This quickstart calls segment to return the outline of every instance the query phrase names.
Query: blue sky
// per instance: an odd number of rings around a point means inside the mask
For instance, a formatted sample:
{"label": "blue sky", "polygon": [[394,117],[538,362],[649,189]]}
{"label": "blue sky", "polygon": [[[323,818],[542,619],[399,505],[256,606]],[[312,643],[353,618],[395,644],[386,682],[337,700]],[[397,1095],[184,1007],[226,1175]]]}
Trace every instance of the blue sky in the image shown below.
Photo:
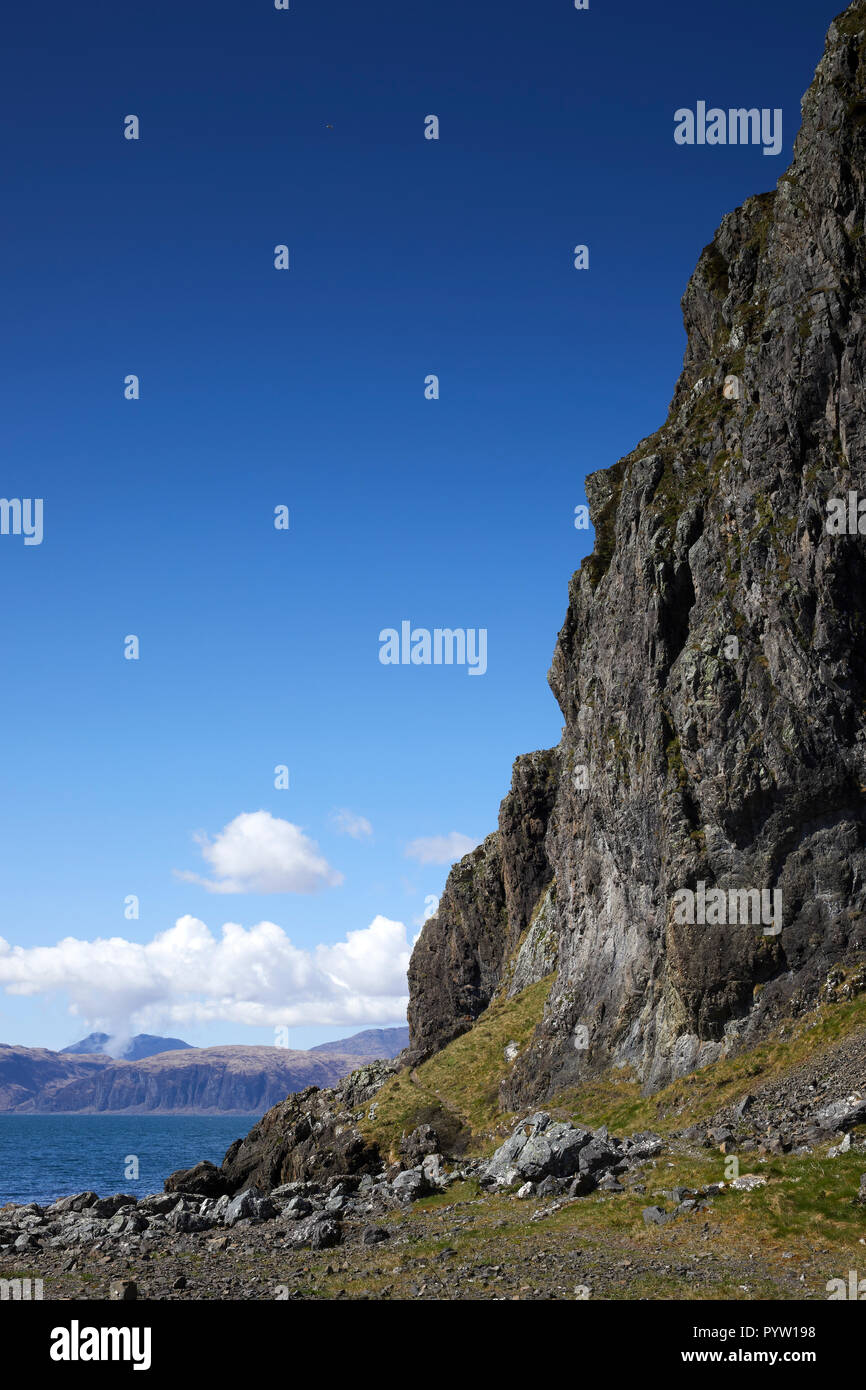
{"label": "blue sky", "polygon": [[[294,0],[286,13],[261,0],[239,3],[47,4],[6,16],[3,53],[2,496],[45,499],[43,544],[0,535],[3,751],[0,814],[0,1041],[61,1047],[94,1024],[121,1031],[124,1018],[198,1042],[271,1042],[280,1012],[297,1047],[399,1019],[400,930],[371,922],[404,923],[409,942],[449,869],[424,842],[455,835],[476,841],[492,830],[516,754],[557,742],[562,720],[545,680],[572,573],[592,542],[572,525],[586,473],[611,464],[663,421],[685,347],[679,300],[700,251],[727,210],[775,184],[789,162],[800,106],[840,0],[730,0],[722,10],[685,0],[516,3]],[[674,144],[674,110],[700,101],[784,110],[784,149],[776,159],[754,147],[686,148]],[[406,618],[418,627],[486,628],[489,669],[475,680],[460,666],[382,666],[378,633]],[[214,891],[177,873],[213,879],[198,833],[241,870],[238,892]],[[284,857],[276,881],[236,856]],[[270,890],[297,883],[323,862],[316,892]],[[590,270],[574,270],[572,247],[590,246]],[[123,659],[125,635],[140,637],[140,661]],[[140,376],[141,399],[124,400],[126,374]],[[274,506],[290,507],[290,530],[273,529]],[[291,270],[274,269],[275,245],[289,245]],[[141,120],[139,141],[122,138],[128,113]],[[181,918],[199,925],[149,946]],[[440,140],[424,139],[426,115],[439,115]],[[276,765],[289,766],[289,790],[274,789]],[[429,373],[440,377],[440,399],[424,399]],[[140,898],[139,920],[123,917],[128,894]],[[369,823],[340,831],[341,809]],[[333,997],[320,997],[322,976],[337,979]]]}

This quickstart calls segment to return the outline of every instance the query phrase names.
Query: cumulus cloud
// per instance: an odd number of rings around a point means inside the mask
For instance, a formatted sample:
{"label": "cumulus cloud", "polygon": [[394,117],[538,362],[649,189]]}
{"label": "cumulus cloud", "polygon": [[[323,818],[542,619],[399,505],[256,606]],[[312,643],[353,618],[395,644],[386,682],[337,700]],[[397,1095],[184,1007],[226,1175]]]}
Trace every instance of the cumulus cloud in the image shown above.
{"label": "cumulus cloud", "polygon": [[406,857],[414,859],[423,864],[432,864],[443,865],[453,863],[475,848],[481,842],[456,831],[443,835],[417,838],[409,843],[405,851]]}
{"label": "cumulus cloud", "polygon": [[196,883],[215,893],[315,893],[325,886],[342,884],[343,876],[331,868],[315,844],[298,826],[262,811],[240,814],[212,839],[202,832],[194,836],[205,860],[211,867],[213,877],[207,878],[189,871],[175,871],[176,876],[184,881]]}
{"label": "cumulus cloud", "polygon": [[371,823],[364,817],[355,813],[348,809],[342,808],[333,813],[331,819],[333,824],[339,833],[347,834],[355,839],[362,839],[372,836],[373,830]]}
{"label": "cumulus cloud", "polygon": [[220,1022],[257,1027],[296,1026],[304,1024],[363,1025],[403,1020],[408,1000],[406,978],[410,949],[404,924],[377,915],[367,928],[348,932],[344,940],[309,950],[295,946],[281,927],[266,920],[248,929],[227,922],[218,937],[199,919],[186,915],[146,944],[117,937],[87,941],[69,937],[48,947],[13,947],[0,937],[0,986],[10,994],[28,996],[64,993],[70,1002],[70,1012],[88,1020],[90,1026],[117,1036],[194,1024]]}

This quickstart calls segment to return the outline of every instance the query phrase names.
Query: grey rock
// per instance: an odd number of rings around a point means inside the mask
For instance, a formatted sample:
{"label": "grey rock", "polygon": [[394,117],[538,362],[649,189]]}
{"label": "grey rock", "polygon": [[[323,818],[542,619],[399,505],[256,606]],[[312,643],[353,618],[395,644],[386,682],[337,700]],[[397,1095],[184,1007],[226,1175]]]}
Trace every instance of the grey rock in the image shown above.
{"label": "grey rock", "polygon": [[547,1113],[539,1112],[516,1125],[511,1135],[482,1169],[483,1178],[501,1185],[510,1185],[519,1181],[539,1181],[546,1176],[567,1177],[578,1172],[580,1151],[591,1142],[592,1132],[567,1122],[553,1122]]}
{"label": "grey rock", "polygon": [[165,1214],[174,1209],[177,1204],[177,1197],[169,1193],[161,1193],[147,1196],[139,1201],[138,1209],[148,1214]]}
{"label": "grey rock", "polygon": [[106,1198],[98,1199],[90,1205],[89,1210],[95,1216],[110,1218],[119,1210],[124,1207],[137,1205],[137,1200],[134,1196],[127,1194],[115,1194]]}
{"label": "grey rock", "polygon": [[313,1205],[309,1199],[303,1196],[297,1195],[292,1198],[283,1209],[282,1215],[285,1220],[294,1221],[298,1221],[312,1214],[313,1210]]}
{"label": "grey rock", "polygon": [[420,1125],[410,1133],[402,1138],[399,1148],[407,1167],[418,1167],[426,1156],[439,1152],[441,1146],[438,1134],[429,1124]]}
{"label": "grey rock", "polygon": [[[228,1227],[234,1226],[240,1219],[259,1219],[262,1214],[262,1207],[264,1195],[260,1190],[254,1187],[249,1187],[230,1200],[225,1210],[223,1218],[224,1224]],[[270,1214],[275,1214],[277,1208],[270,1202]]]}
{"label": "grey rock", "polygon": [[432,1189],[431,1185],[421,1168],[406,1169],[397,1175],[391,1184],[392,1192],[400,1202],[413,1202],[430,1193]]}
{"label": "grey rock", "polygon": [[50,1215],[61,1215],[71,1212],[79,1212],[91,1207],[98,1199],[98,1193],[87,1191],[78,1194],[70,1195],[59,1199],[46,1209]]}
{"label": "grey rock", "polygon": [[582,1147],[579,1153],[579,1172],[594,1175],[613,1167],[618,1163],[620,1155],[606,1140],[593,1138],[589,1143]]}
{"label": "grey rock", "polygon": [[369,1246],[382,1243],[390,1239],[389,1231],[381,1227],[368,1226],[364,1228],[362,1235],[362,1245]]}
{"label": "grey rock", "polygon": [[620,1193],[626,1190],[614,1174],[607,1172],[598,1181],[598,1190],[613,1193]]}
{"label": "grey rock", "polygon": [[[828,501],[866,495],[866,266],[863,98],[866,63],[862,8],[854,5],[830,27],[826,48],[805,98],[791,167],[773,191],[751,197],[725,217],[703,251],[682,301],[688,343],[665,423],[618,462],[585,480],[596,544],[569,584],[568,604],[548,677],[565,726],[558,748],[518,758],[496,831],[452,869],[436,915],[424,925],[410,962],[410,1057],[426,1056],[472,1026],[505,979],[514,951],[549,889],[556,954],[555,978],[538,1027],[502,1082],[502,1108],[522,1113],[611,1065],[631,1066],[647,1091],[765,1036],[784,1014],[802,1015],[814,1002],[829,967],[866,951],[866,840],[862,792],[866,678],[861,625],[866,559],[862,536],[828,530]],[[726,894],[782,893],[781,935],[761,921],[699,926],[674,918],[674,896],[699,884]],[[587,1027],[588,1047],[574,1045],[577,1026]],[[738,656],[725,652],[735,634]]]}
{"label": "grey rock", "polygon": [[426,1156],[421,1164],[421,1171],[431,1188],[444,1187],[447,1181],[447,1175],[444,1165],[443,1156],[439,1153],[434,1153]]}
{"label": "grey rock", "polygon": [[324,1249],[333,1247],[341,1243],[343,1236],[341,1223],[333,1218],[326,1218],[316,1215],[289,1227],[289,1238],[294,1248]]}
{"label": "grey rock", "polygon": [[821,1129],[832,1132],[845,1131],[866,1122],[866,1098],[856,1093],[848,1097],[818,1111],[814,1118]]}
{"label": "grey rock", "polygon": [[674,1219],[673,1214],[668,1214],[661,1208],[657,1206],[652,1206],[643,1209],[642,1214],[645,1225],[655,1225],[660,1226],[668,1223]]}

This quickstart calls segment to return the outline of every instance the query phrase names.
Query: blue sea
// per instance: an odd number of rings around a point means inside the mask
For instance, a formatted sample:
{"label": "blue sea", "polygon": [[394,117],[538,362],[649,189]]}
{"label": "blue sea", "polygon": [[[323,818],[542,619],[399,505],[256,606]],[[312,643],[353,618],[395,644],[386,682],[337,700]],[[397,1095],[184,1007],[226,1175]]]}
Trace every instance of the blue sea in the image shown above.
{"label": "blue sea", "polygon": [[92,1189],[101,1196],[122,1192],[139,1197],[162,1190],[164,1179],[175,1169],[187,1167],[205,1158],[219,1165],[229,1144],[246,1134],[261,1116],[255,1115],[202,1116],[112,1115],[0,1115],[0,1203],[49,1202],[61,1196]]}

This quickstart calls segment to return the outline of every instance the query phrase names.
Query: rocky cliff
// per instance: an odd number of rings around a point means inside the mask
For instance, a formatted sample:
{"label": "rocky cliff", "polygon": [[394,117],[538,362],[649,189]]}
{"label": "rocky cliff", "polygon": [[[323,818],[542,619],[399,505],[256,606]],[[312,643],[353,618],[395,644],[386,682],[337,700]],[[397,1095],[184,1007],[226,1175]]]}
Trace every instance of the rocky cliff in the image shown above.
{"label": "rocky cliff", "polygon": [[413,952],[409,970],[410,1003],[408,1011],[412,1061],[439,1049],[468,1028],[486,1007],[502,980],[504,967],[529,925],[533,910],[554,874],[545,849],[545,837],[557,791],[557,758],[553,752],[536,752],[515,760],[511,789],[500,809],[498,830],[456,865],[450,874],[436,914],[427,922]]}
{"label": "rocky cliff", "polygon": [[[565,721],[559,747],[517,758],[496,831],[452,869],[435,916],[425,924],[410,963],[410,1048],[395,1069],[298,1096],[271,1110],[218,1169],[202,1164],[169,1180],[177,1190],[230,1192],[400,1165],[406,1137],[433,1126],[446,1151],[489,1144],[505,1111],[524,1113],[550,1099],[569,1113],[595,1104],[586,1083],[605,1071],[628,1087],[626,1069],[652,1095],[688,1072],[713,1065],[775,1032],[776,1042],[818,1028],[820,992],[831,980],[862,979],[866,929],[866,623],[866,437],[864,431],[866,256],[866,0],[858,0],[830,27],[824,56],[806,97],[792,164],[773,192],[757,195],[726,217],[700,259],[682,302],[688,342],[666,422],[622,460],[585,480],[596,545],[570,583],[568,608],[548,676]],[[768,1153],[792,1146],[779,1129],[791,1119],[774,1113]],[[679,1117],[696,1102],[671,1085],[667,1102]],[[853,528],[833,523],[841,508]]]}
{"label": "rocky cliff", "polygon": [[[541,1100],[612,1064],[631,1064],[649,1089],[750,1040],[780,1015],[809,1001],[832,963],[856,957],[864,948],[866,647],[864,538],[828,530],[830,500],[866,495],[864,400],[866,284],[866,2],[858,0],[831,27],[822,61],[807,95],[792,165],[773,192],[755,196],[726,218],[703,253],[682,301],[688,345],[666,424],[611,468],[586,479],[596,548],[573,578],[549,679],[566,723],[558,749],[518,759],[496,832],[452,870],[436,916],[425,925],[410,966],[412,1057],[427,1056],[472,1025],[510,969],[521,967],[525,983],[559,963],[543,1018],[503,1086],[502,1103],[512,1109]],[[677,910],[681,890],[724,889],[726,903],[755,902],[727,891],[781,893],[781,932],[760,921],[690,922]],[[535,909],[543,911],[546,946],[527,933]]]}

